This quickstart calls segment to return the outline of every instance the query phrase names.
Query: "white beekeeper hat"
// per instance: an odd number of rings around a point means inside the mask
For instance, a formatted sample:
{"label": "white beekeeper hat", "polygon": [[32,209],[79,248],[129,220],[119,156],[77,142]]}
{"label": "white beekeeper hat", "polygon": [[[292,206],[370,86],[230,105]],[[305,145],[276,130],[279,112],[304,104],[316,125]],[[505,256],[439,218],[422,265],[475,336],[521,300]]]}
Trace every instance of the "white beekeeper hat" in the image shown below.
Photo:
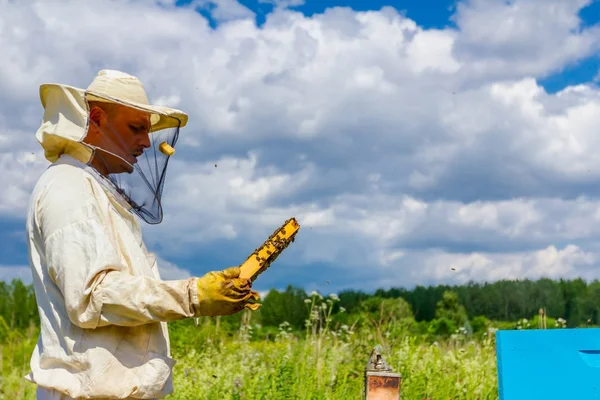
{"label": "white beekeeper hat", "polygon": [[[138,78],[123,72],[105,69],[99,72],[88,87],[84,89],[62,84],[44,84],[40,86],[39,93],[44,110],[43,121],[35,136],[43,148],[46,159],[53,163],[66,153],[97,172],[101,169],[99,181],[107,185],[113,194],[126,201],[134,212],[149,223],[160,223],[163,217],[161,200],[168,162],[175,151],[174,147],[179,135],[179,130],[187,124],[188,115],[179,110],[163,106],[150,104],[142,83]],[[149,138],[150,145],[140,154],[135,156],[136,162],[127,161],[122,157],[130,150],[117,131],[109,126],[104,131],[107,140],[125,152],[116,151],[114,146],[99,147],[84,142],[90,122],[89,101],[114,103],[138,109],[149,113],[151,124]],[[107,161],[111,158],[121,160],[117,163]]]}
{"label": "white beekeeper hat", "polygon": [[63,84],[50,83],[41,85],[39,91],[41,102],[45,110],[42,123],[35,136],[45,150],[45,156],[49,161],[53,162],[68,149],[71,154],[77,155],[81,162],[88,162],[92,153],[91,149],[81,143],[87,133],[89,118],[87,101],[111,102],[139,109],[151,113],[151,132],[169,128],[182,128],[187,124],[188,118],[187,114],[182,111],[164,106],[150,104],[142,82],[136,77],[120,71],[106,69],[99,71],[87,89],[83,89]]}

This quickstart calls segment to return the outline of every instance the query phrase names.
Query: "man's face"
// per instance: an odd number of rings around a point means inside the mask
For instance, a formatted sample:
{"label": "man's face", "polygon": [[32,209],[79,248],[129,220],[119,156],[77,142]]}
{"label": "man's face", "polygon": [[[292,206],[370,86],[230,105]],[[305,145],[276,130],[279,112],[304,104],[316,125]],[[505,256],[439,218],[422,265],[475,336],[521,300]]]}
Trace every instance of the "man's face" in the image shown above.
{"label": "man's face", "polygon": [[137,157],[141,155],[145,149],[150,147],[149,133],[150,125],[150,114],[136,109],[124,106],[111,104],[107,107],[93,106],[90,111],[91,124],[85,141],[106,151],[98,153],[95,167],[104,173],[115,173],[132,172],[132,165],[137,162]]}

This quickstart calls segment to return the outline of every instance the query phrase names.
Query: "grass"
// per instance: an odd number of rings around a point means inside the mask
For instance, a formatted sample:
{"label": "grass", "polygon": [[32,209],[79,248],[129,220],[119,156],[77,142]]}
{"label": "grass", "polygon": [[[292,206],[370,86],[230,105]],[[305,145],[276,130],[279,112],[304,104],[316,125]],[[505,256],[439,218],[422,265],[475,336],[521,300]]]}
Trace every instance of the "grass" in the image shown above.
{"label": "grass", "polygon": [[[178,363],[175,368],[175,392],[169,399],[288,399],[359,399],[363,389],[363,375],[371,350],[379,343],[367,334],[359,335],[346,331],[314,336],[300,340],[282,330],[281,334],[274,342],[258,341],[246,341],[241,337],[224,340],[217,343],[211,342],[203,348],[177,354]],[[459,337],[440,343],[426,344],[417,336],[406,336],[389,340],[381,349],[390,367],[402,374],[402,399],[497,399],[496,365],[494,344],[492,339],[472,341]]]}
{"label": "grass", "polygon": [[[357,334],[346,328],[300,339],[290,333],[284,325],[274,340],[253,340],[247,327],[232,337],[215,332],[214,322],[207,321],[199,327],[182,323],[173,339],[173,356],[178,361],[174,369],[175,392],[167,399],[359,399],[363,388],[363,372],[371,350],[380,343],[369,333]],[[402,399],[497,399],[496,365],[493,339],[469,340],[460,336],[443,342],[427,344],[419,336],[401,336],[390,339],[380,348],[390,367],[402,374]],[[3,373],[0,384],[0,399],[34,399],[34,387],[21,378],[27,373],[29,355],[37,339],[32,330],[28,336],[21,336],[19,340],[0,347]],[[196,329],[205,339],[204,344],[185,345],[184,333]]]}
{"label": "grass", "polygon": [[[344,325],[331,327],[331,300],[326,300],[319,304],[313,299],[305,332],[293,332],[289,324],[283,322],[275,332],[251,322],[252,313],[246,311],[236,332],[225,329],[218,318],[203,318],[196,327],[192,319],[170,324],[172,355],[177,361],[173,375],[175,392],[166,399],[356,399],[362,396],[364,370],[372,349],[377,346],[390,366],[402,375],[402,399],[498,399],[494,335],[484,335],[478,338],[468,337],[460,333],[439,341],[412,333],[403,321],[390,321],[384,325],[356,327]],[[0,347],[0,399],[35,399],[35,387],[22,378],[28,371],[29,358],[37,339],[39,328],[33,327],[24,332],[4,330],[3,343]]]}
{"label": "grass", "polygon": [[0,346],[0,400],[27,399],[35,399],[35,387],[29,382],[24,380],[22,377],[28,373],[29,361],[36,342],[39,331],[37,327],[33,326],[29,329],[24,331],[14,330],[9,330],[0,318],[0,337],[2,340]]}

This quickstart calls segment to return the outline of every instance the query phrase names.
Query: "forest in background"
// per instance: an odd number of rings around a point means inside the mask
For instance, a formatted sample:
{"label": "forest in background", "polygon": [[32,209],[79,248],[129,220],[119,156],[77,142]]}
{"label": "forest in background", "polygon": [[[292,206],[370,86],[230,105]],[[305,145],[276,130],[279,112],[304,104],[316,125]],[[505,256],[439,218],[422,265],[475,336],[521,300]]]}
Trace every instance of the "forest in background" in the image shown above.
{"label": "forest in background", "polygon": [[[493,325],[498,329],[527,328],[539,328],[539,309],[545,310],[547,327],[580,327],[600,325],[600,281],[588,282],[581,279],[555,280],[545,278],[536,280],[506,280],[489,283],[470,282],[463,285],[418,286],[412,289],[395,288],[368,293],[363,291],[347,290],[331,295],[334,300],[328,318],[333,323],[349,325],[381,323],[391,320],[409,319],[416,333],[451,334],[461,328],[474,332],[483,331]],[[262,307],[252,315],[253,323],[262,326],[267,335],[271,327],[275,331],[284,323],[294,330],[303,331],[305,327],[307,310],[310,306],[311,295],[300,288],[289,285],[285,291],[272,290],[261,299]],[[0,326],[0,336],[3,330],[24,329],[32,325],[38,325],[38,314],[32,285],[26,285],[19,279],[9,282],[0,281]],[[220,318],[223,329],[239,327],[241,314]],[[321,293],[320,297],[329,297],[330,293]]]}

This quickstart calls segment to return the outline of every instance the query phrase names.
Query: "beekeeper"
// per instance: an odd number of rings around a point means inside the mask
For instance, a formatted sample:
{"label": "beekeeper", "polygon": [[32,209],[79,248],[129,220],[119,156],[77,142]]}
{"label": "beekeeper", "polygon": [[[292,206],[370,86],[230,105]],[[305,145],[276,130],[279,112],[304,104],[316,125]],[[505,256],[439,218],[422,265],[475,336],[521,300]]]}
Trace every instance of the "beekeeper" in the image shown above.
{"label": "beekeeper", "polygon": [[152,225],[162,221],[161,197],[168,161],[174,154],[179,132],[187,123],[188,116],[180,110],[150,104],[140,79],[119,71],[101,70],[86,90],[62,84],[45,84],[40,87],[40,98],[44,110],[43,121],[36,135],[51,165],[41,176],[32,193],[26,224],[31,270],[41,324],[40,336],[32,355],[28,380],[37,384],[37,399],[102,398],[162,398],[173,391],[172,368],[175,362],[171,357],[166,323],[185,318],[234,314],[245,308],[256,310],[258,296],[248,280],[240,278],[238,267],[208,273],[201,278],[161,281],[155,257],[145,247],[138,218]]}

